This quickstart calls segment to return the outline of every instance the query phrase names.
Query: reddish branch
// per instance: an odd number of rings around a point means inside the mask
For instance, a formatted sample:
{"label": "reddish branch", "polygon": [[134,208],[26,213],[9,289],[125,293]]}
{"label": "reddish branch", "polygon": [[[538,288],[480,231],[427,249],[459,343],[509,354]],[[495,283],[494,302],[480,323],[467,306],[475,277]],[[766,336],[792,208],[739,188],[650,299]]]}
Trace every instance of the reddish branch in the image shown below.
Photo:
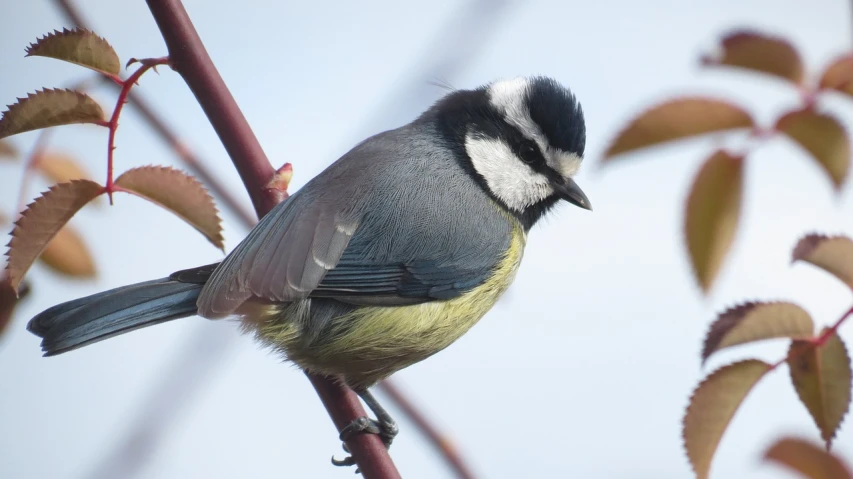
{"label": "reddish branch", "polygon": [[148,5],[167,45],[172,69],[181,75],[195,96],[232,160],[251,198],[257,214],[261,218],[277,204],[277,198],[264,187],[274,176],[275,172],[243,114],[214,65],[180,1],[176,0],[148,0]]}
{"label": "reddish branch", "polygon": [[[268,160],[249,125],[207,53],[180,0],[146,0],[167,45],[172,68],[182,76],[205,112],[232,160],[252,200],[259,218],[276,206],[278,199],[273,191],[265,187],[274,178],[275,170]],[[395,478],[400,476],[379,437],[375,435],[361,434],[346,442],[365,478]],[[338,430],[357,418],[366,414],[356,395],[349,389],[327,378],[309,376]]]}
{"label": "reddish branch", "polygon": [[824,345],[832,335],[837,334],[837,331],[842,324],[853,314],[853,306],[850,307],[837,321],[820,336],[813,341],[814,345],[817,347]]}
{"label": "reddish branch", "polygon": [[116,81],[121,83],[121,89],[117,99],[116,105],[107,126],[109,128],[108,147],[107,177],[105,185],[105,190],[109,197],[110,203],[112,205],[112,194],[114,191],[114,177],[113,173],[114,163],[115,137],[118,127],[119,119],[124,106],[127,102],[129,93],[144,73],[153,68],[159,65],[168,64],[169,60],[166,56],[162,58],[140,60],[132,59],[128,62],[128,66],[138,61],[142,65],[129,77],[123,81],[119,78],[112,78]]}
{"label": "reddish branch", "polygon": [[474,475],[448,437],[444,435],[435,427],[431,423],[399,389],[391,381],[386,381],[382,383],[382,390],[418,428],[426,437],[430,443],[436,446],[449,465],[460,479],[474,479]]}
{"label": "reddish branch", "polygon": [[828,341],[830,337],[836,334],[839,328],[853,313],[853,305],[847,310],[842,315],[833,325],[828,328],[820,335],[809,340],[810,348],[804,348],[800,350],[794,355],[783,358],[778,361],[771,366],[770,370],[775,369],[792,359],[796,359],[812,348],[818,348],[824,345]]}
{"label": "reddish branch", "polygon": [[[246,209],[226,187],[203,166],[203,162],[183,143],[154,111],[146,99],[137,92],[131,92],[129,96],[130,102],[141,116],[154,130],[173,150],[179,156],[183,163],[213,191],[223,205],[239,217],[244,224],[250,228],[254,225],[256,218],[253,213]],[[71,23],[81,28],[89,28],[76,8],[72,5],[71,0],[56,0],[59,7]],[[111,86],[121,89],[123,81],[116,82],[112,76],[107,75],[103,76]]]}

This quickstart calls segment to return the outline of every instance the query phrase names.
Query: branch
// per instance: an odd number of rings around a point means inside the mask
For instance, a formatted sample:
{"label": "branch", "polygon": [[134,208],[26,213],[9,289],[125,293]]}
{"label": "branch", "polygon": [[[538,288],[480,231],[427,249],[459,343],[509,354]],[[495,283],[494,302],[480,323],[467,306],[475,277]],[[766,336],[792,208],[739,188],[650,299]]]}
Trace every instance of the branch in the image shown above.
{"label": "branch", "polygon": [[[119,119],[124,106],[127,102],[128,95],[144,73],[152,68],[156,70],[156,65],[168,64],[168,58],[162,58],[151,60],[144,60],[139,68],[129,77],[123,81],[119,78],[113,79],[117,82],[121,82],[121,89],[117,99],[115,107],[108,123],[109,130],[107,152],[107,178],[105,184],[105,189],[111,205],[113,204],[113,193],[115,189],[113,173],[114,167],[115,138],[119,124]],[[132,59],[127,65],[138,61],[136,59]]]}
{"label": "branch", "polygon": [[[179,138],[160,116],[158,116],[143,95],[136,90],[132,90],[129,96],[130,102],[141,116],[161,139],[170,146],[175,153],[193,174],[198,177],[213,191],[224,207],[234,213],[249,229],[255,224],[256,218],[254,214],[243,206],[223,183],[204,167],[204,162],[183,142]],[[57,5],[71,24],[84,29],[90,29],[70,0],[56,0]],[[122,85],[112,80],[109,76],[103,75],[104,82],[117,90],[121,89]]]}
{"label": "branch", "polygon": [[844,322],[853,315],[853,306],[850,306],[836,322],[824,331],[821,335],[810,340],[810,348],[804,348],[798,352],[798,354],[791,356],[787,355],[770,366],[770,370],[773,370],[793,359],[798,358],[813,348],[818,348],[824,345],[833,335],[837,335],[837,331]]}
{"label": "branch", "polygon": [[[278,203],[280,196],[265,186],[275,177],[275,170],[269,162],[248,123],[215,67],[180,1],[176,0],[146,0],[166,43],[172,68],[182,76],[208,117],[234,164],[251,198],[258,216],[262,217]],[[386,449],[377,435],[360,434],[347,441],[347,445],[365,478],[393,478],[400,477]],[[357,418],[366,414],[357,396],[349,389],[328,379],[308,375],[321,398],[338,431]]]}
{"label": "branch", "polygon": [[157,384],[150,390],[138,409],[133,411],[134,417],[120,439],[110,442],[106,454],[97,461],[83,477],[87,479],[110,479],[117,478],[130,479],[138,477],[157,452],[158,440],[168,428],[182,419],[181,410],[194,401],[203,384],[209,381],[228,356],[225,352],[231,350],[237,339],[230,328],[207,326],[191,336],[191,340],[181,345],[170,360],[171,364],[180,364],[180,367],[169,368],[157,376]]}
{"label": "branch", "polygon": [[474,479],[475,476],[449,438],[441,433],[392,382],[386,380],[381,384],[383,392],[399,407],[406,417],[410,419],[425,436],[429,442],[435,446],[459,479]]}
{"label": "branch", "polygon": [[239,173],[259,217],[264,216],[278,203],[278,199],[266,189],[266,185],[274,177],[275,172],[248,123],[214,65],[180,1],[176,0],[147,0],[149,7],[166,43],[172,69],[182,76],[204,111]]}

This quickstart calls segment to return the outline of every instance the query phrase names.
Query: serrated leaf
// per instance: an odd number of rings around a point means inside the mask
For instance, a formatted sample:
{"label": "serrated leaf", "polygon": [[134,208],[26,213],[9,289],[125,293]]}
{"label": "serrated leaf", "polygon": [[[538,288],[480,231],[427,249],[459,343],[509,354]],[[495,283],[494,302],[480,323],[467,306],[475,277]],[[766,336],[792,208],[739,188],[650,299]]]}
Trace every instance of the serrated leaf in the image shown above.
{"label": "serrated leaf", "polygon": [[809,109],[788,112],[777,121],[775,129],[783,133],[802,147],[813,157],[829,176],[836,189],[840,188],[846,178],[849,168],[851,152],[850,142],[846,130],[838,120],[827,114],[821,114]]}
{"label": "serrated leaf", "polygon": [[718,150],[705,161],[694,181],[687,201],[685,219],[685,233],[689,255],[697,279],[704,292],[708,291],[721,268],[724,259],[733,241],[739,220],[743,185],[743,159]]}
{"label": "serrated leaf", "polygon": [[826,90],[834,90],[849,96],[853,96],[853,55],[844,55],[835,60],[824,70],[819,83],[820,88]]}
{"label": "serrated leaf", "polygon": [[771,369],[770,365],[760,360],[750,359],[725,366],[712,373],[697,387],[692,396],[684,418],[682,434],[687,455],[698,479],[708,478],[712,458],[727,427],[738,408],[758,380]]}
{"label": "serrated leaf", "polygon": [[97,183],[89,180],[76,180],[71,182],[55,185],[29,205],[15,224],[9,244],[7,271],[13,287],[17,288],[26,272],[45,249],[50,241],[77,211],[104,191],[103,187]]}
{"label": "serrated leaf", "polygon": [[706,336],[702,354],[703,364],[710,355],[725,348],[756,341],[775,338],[786,338],[799,339],[812,337],[814,333],[814,325],[810,316],[804,309],[797,305],[789,302],[748,302],[726,310],[713,322]]}
{"label": "serrated leaf", "polygon": [[[839,336],[833,332],[824,344],[817,346],[806,340],[794,340],[790,347],[787,359],[793,384],[801,401],[810,413],[820,431],[828,450],[834,436],[849,408],[851,397],[851,373],[850,360],[845,345]],[[824,329],[823,334],[829,330]]]}
{"label": "serrated leaf", "polygon": [[21,285],[16,294],[15,288],[12,287],[8,278],[0,275],[0,337],[4,333],[11,321],[15,308],[29,293],[30,288],[26,281]]}
{"label": "serrated leaf", "polygon": [[131,193],[153,202],[171,211],[202,233],[209,241],[219,248],[224,250],[221,222],[213,199],[200,182],[185,173],[169,167],[147,166],[129,170],[116,179],[115,185],[125,192]]}
{"label": "serrated leaf", "polygon": [[52,183],[62,183],[77,179],[91,179],[89,174],[85,171],[80,163],[74,158],[68,155],[57,152],[45,152],[37,157],[34,164],[36,169],[45,175]]}
{"label": "serrated leaf", "polygon": [[18,159],[18,152],[16,148],[10,143],[8,141],[0,140],[0,158]]}
{"label": "serrated leaf", "polygon": [[643,112],[631,121],[616,137],[604,153],[603,160],[608,160],[615,155],[659,144],[714,132],[755,126],[752,118],[747,112],[738,106],[725,101],[698,97],[687,97],[667,101]]}
{"label": "serrated leaf", "polygon": [[775,463],[797,472],[810,479],[853,479],[853,472],[840,458],[809,442],[798,438],[782,438],[774,444],[765,452],[764,457],[766,461]]}
{"label": "serrated leaf", "polygon": [[808,234],[800,240],[793,250],[793,261],[803,261],[816,266],[831,274],[853,290],[853,240],[845,236],[829,236],[818,234]]}
{"label": "serrated leaf", "polygon": [[765,35],[748,31],[740,31],[725,36],[721,43],[721,51],[719,55],[703,57],[702,61],[704,65],[717,66],[722,65],[741,68],[772,75],[792,82],[799,85],[803,82],[804,74],[804,67],[800,56],[794,46],[783,38]]}
{"label": "serrated leaf", "polygon": [[73,63],[100,72],[118,76],[120,72],[121,64],[117,54],[107,41],[90,31],[82,29],[63,29],[62,33],[56,29],[53,33],[48,34],[26,47],[26,56],[40,56],[53,58]]}
{"label": "serrated leaf", "polygon": [[98,124],[105,121],[103,111],[97,102],[86,94],[65,89],[45,89],[28,94],[27,98],[18,98],[17,103],[8,106],[0,121],[0,138],[4,138],[18,133],[62,125],[86,123]]}
{"label": "serrated leaf", "polygon": [[71,226],[67,225],[60,229],[41,254],[39,258],[45,265],[55,271],[68,276],[83,278],[90,278],[96,276],[96,270],[92,256],[81,236]]}

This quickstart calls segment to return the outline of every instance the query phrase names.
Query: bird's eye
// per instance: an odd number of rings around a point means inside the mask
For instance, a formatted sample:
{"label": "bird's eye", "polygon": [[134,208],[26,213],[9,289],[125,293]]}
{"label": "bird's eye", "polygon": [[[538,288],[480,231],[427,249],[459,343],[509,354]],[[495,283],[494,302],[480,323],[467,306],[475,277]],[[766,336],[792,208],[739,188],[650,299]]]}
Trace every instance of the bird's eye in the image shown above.
{"label": "bird's eye", "polygon": [[538,158],[538,150],[535,145],[529,144],[524,144],[521,148],[520,156],[523,162],[530,164],[535,162]]}

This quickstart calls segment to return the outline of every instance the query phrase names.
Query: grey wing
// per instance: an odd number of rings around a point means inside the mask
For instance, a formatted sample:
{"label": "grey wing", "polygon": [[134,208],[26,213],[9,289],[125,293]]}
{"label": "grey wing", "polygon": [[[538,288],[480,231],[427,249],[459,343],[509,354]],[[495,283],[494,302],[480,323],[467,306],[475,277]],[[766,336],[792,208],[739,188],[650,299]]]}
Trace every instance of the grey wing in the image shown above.
{"label": "grey wing", "polygon": [[227,315],[251,296],[284,302],[306,297],[325,297],[358,304],[407,304],[455,297],[487,279],[509,246],[512,227],[487,195],[461,169],[447,151],[435,147],[430,140],[404,129],[387,132],[361,144],[268,214],[214,272],[199,297],[199,314],[208,317]]}
{"label": "grey wing", "polygon": [[312,195],[310,190],[296,194],[277,206],[258,223],[244,240],[238,245],[214,271],[201,293],[198,302],[200,316],[212,318],[230,314],[251,296],[281,302],[286,302],[305,297],[315,288],[327,271],[336,265],[357,226],[357,219],[353,221],[345,217],[345,207],[335,211],[334,204]]}

